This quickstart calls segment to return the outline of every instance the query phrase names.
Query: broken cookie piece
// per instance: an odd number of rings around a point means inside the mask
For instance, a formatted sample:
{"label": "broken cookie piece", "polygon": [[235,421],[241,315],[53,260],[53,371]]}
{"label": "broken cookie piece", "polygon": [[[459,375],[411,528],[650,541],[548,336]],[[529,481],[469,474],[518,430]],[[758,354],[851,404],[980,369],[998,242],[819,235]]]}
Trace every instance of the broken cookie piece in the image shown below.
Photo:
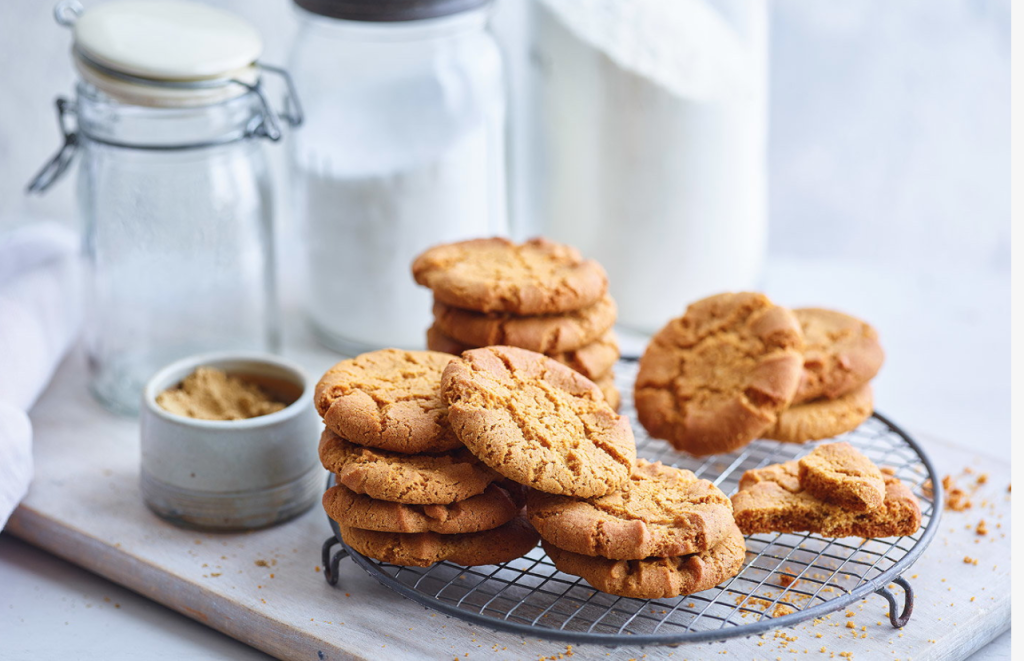
{"label": "broken cookie piece", "polygon": [[859,512],[871,510],[881,506],[885,497],[886,489],[882,474],[878,467],[846,441],[819,446],[798,461],[799,481],[805,491],[818,499]]}
{"label": "broken cookie piece", "polygon": [[910,488],[893,475],[882,473],[885,491],[881,505],[864,511],[855,511],[844,505],[817,497],[808,491],[801,481],[799,461],[790,461],[747,471],[741,479],[738,492],[732,496],[736,522],[744,534],[775,532],[809,532],[828,537],[858,536],[868,538],[909,535],[917,531],[921,522],[920,507]]}

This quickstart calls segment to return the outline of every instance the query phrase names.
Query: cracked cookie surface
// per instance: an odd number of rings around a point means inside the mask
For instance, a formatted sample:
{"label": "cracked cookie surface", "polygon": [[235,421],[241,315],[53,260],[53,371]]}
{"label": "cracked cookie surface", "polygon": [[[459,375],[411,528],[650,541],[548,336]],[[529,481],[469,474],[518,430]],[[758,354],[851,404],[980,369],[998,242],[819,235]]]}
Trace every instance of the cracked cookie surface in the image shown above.
{"label": "cracked cookie surface", "polygon": [[342,539],[352,548],[363,555],[396,565],[429,566],[441,560],[467,566],[498,564],[513,560],[526,554],[535,547],[539,537],[524,517],[518,516],[511,521],[494,529],[473,533],[446,535],[431,532],[415,533],[395,533],[365,530],[338,524]]}
{"label": "cracked cookie surface", "polygon": [[336,485],[327,490],[322,497],[322,504],[327,514],[336,521],[349,527],[386,532],[407,533],[432,532],[443,534],[469,533],[493,529],[510,521],[519,513],[522,503],[518,503],[510,492],[493,483],[482,493],[451,504],[410,505],[375,499],[356,493],[342,485]]}
{"label": "cracked cookie surface", "polygon": [[494,346],[467,351],[444,370],[442,391],[449,408],[449,421],[458,437],[474,455],[497,472],[514,481],[542,491],[585,498],[607,494],[623,487],[629,479],[636,456],[635,442],[628,420],[611,409],[597,385],[573,370],[543,355],[513,347]]}
{"label": "cracked cookie surface", "polygon": [[820,398],[812,401],[794,405],[779,413],[775,424],[761,435],[761,437],[786,442],[799,443],[830,438],[846,433],[855,429],[873,414],[873,392],[870,384],[864,384],[853,391],[834,399]]}
{"label": "cracked cookie surface", "polygon": [[667,440],[676,448],[698,456],[729,452],[744,446],[770,428],[776,421],[778,414],[790,404],[799,382],[803,363],[801,329],[791,311],[773,304],[762,294],[738,293],[713,296],[690,305],[683,316],[671,321],[655,335],[642,356],[635,386],[635,404],[639,420],[652,436]]}
{"label": "cracked cookie surface", "polygon": [[[598,339],[576,350],[546,354],[552,358],[572,368],[588,378],[596,380],[608,374],[619,358],[620,354],[618,339],[614,332],[609,330]],[[460,342],[448,336],[434,324],[427,331],[427,349],[458,355],[467,350],[478,347]]]}
{"label": "cracked cookie surface", "polygon": [[454,449],[460,445],[447,422],[447,411],[439,393],[440,377],[452,356],[439,352],[384,349],[339,362],[324,374],[315,388],[314,402],[327,427],[343,438],[357,444],[403,453],[438,452]]}
{"label": "cracked cookie surface", "polygon": [[921,520],[920,506],[909,487],[886,470],[882,469],[885,493],[882,504],[874,509],[860,512],[816,498],[804,489],[799,478],[798,460],[746,471],[739,482],[739,491],[732,496],[735,520],[744,534],[776,532],[808,532],[828,537],[841,537],[854,536],[868,538],[910,535],[918,530]]}
{"label": "cracked cookie surface", "polygon": [[569,312],[593,305],[606,293],[607,278],[604,270],[596,261],[583,259],[575,248],[537,237],[520,244],[501,238],[487,238],[442,245],[428,249],[414,260],[411,270],[416,282],[431,289],[437,300],[459,308],[484,312],[505,312],[521,315],[533,315]]}
{"label": "cracked cookie surface", "polygon": [[608,332],[614,325],[617,312],[615,303],[610,296],[605,296],[589,307],[565,313],[540,316],[516,316],[509,313],[481,313],[457,308],[435,300],[433,310],[436,326],[446,335],[462,343],[478,347],[505,345],[514,346],[545,354],[551,354],[577,350],[596,341]]}
{"label": "cracked cookie surface", "polygon": [[709,481],[697,478],[692,472],[638,459],[627,487],[604,496],[586,500],[531,491],[527,498],[528,518],[543,539],[564,550],[579,554],[622,560],[637,560],[649,557],[665,557],[685,555],[704,551],[720,543],[735,527],[730,499]]}
{"label": "cracked cookie surface", "polygon": [[498,474],[482,463],[464,447],[442,454],[403,454],[365,447],[350,443],[329,430],[323,430],[319,447],[319,456],[324,467],[336,475],[339,482],[356,493],[376,499],[408,504],[448,504],[467,499],[483,492],[489,484],[500,478]]}
{"label": "cracked cookie surface", "polygon": [[793,402],[798,404],[819,398],[835,399],[853,391],[866,384],[877,374],[884,360],[884,353],[879,342],[877,331],[865,322],[841,312],[817,308],[805,308],[792,311],[801,325],[805,340],[803,375]]}
{"label": "cracked cookie surface", "polygon": [[644,599],[659,599],[691,594],[712,588],[739,573],[746,556],[745,539],[733,523],[723,541],[706,551],[690,555],[636,560],[614,560],[578,554],[563,550],[546,541],[542,542],[543,547],[559,571],[582,577],[596,589],[619,596]]}
{"label": "cracked cookie surface", "polygon": [[818,499],[856,511],[867,511],[881,506],[885,496],[885,484],[882,473],[876,465],[847,442],[819,445],[812,452],[798,460],[798,477],[803,489]]}

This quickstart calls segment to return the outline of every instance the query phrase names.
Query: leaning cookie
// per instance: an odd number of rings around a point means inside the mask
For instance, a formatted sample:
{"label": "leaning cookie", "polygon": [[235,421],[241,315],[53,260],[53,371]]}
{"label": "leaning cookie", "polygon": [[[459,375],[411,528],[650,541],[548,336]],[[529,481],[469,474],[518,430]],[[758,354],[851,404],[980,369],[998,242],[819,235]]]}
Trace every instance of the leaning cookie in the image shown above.
{"label": "leaning cookie", "polygon": [[329,430],[323,430],[319,447],[319,455],[324,468],[337,475],[338,482],[358,494],[365,494],[371,498],[407,504],[448,504],[468,499],[481,493],[500,476],[481,462],[464,447],[442,454],[404,454],[369,448],[349,443]]}
{"label": "leaning cookie", "polygon": [[542,546],[559,571],[584,578],[592,586],[598,590],[623,597],[646,599],[670,598],[691,594],[712,588],[739,573],[742,568],[746,552],[744,538],[734,524],[723,541],[709,550],[696,554],[672,557],[635,560],[614,560],[577,554],[560,549],[546,541],[542,541]]}
{"label": "leaning cookie", "polygon": [[356,493],[341,485],[336,485],[325,492],[322,501],[325,510],[330,518],[349,527],[385,532],[406,533],[434,532],[441,534],[470,533],[493,529],[510,521],[519,513],[521,506],[509,492],[495,484],[491,484],[483,493],[448,505],[409,505],[374,499]]}
{"label": "leaning cookie", "polygon": [[775,424],[762,434],[762,438],[794,443],[799,443],[830,438],[852,431],[870,417],[873,411],[873,397],[871,385],[866,384],[851,392],[834,400],[820,399],[793,406],[779,413]]}
{"label": "leaning cookie", "polygon": [[531,491],[527,499],[528,517],[543,539],[563,550],[584,555],[627,560],[685,555],[705,551],[719,544],[734,528],[731,500],[710,482],[698,478],[690,471],[638,459],[629,483],[626,488],[598,498],[586,500]]}
{"label": "leaning cookie", "polygon": [[356,444],[402,453],[440,452],[460,447],[447,422],[447,411],[438,390],[441,374],[452,356],[439,352],[384,349],[339,362],[324,374],[315,389],[314,402],[327,427],[340,436]]}
{"label": "leaning cookie", "polygon": [[836,311],[814,308],[804,308],[793,311],[801,326],[805,339],[803,376],[793,402],[798,404],[820,398],[835,399],[853,391],[868,383],[878,372],[884,360],[884,354],[875,329],[868,324],[852,316]]}
{"label": "leaning cookie", "polygon": [[425,567],[445,560],[463,566],[500,564],[523,556],[535,547],[539,537],[524,517],[518,517],[495,529],[466,534],[444,535],[431,532],[415,533],[396,533],[365,530],[339,525],[342,538],[349,547],[363,555],[393,564]]}
{"label": "leaning cookie", "polygon": [[628,420],[613,411],[596,385],[570,368],[546,356],[514,347],[492,346],[468,351],[446,368],[442,380],[442,391],[449,408],[449,421],[457,436],[475,456],[500,474],[516,482],[542,491],[585,498],[604,495],[621,488],[628,482],[636,456],[635,442]]}
{"label": "leaning cookie", "polygon": [[653,437],[666,439],[676,448],[698,456],[730,452],[744,446],[773,427],[780,412],[788,407],[797,389],[803,366],[801,329],[792,312],[774,304],[762,294],[740,293],[713,296],[690,305],[684,316],[671,321],[656,334],[642,356],[635,386],[635,404],[639,420]]}
{"label": "leaning cookie", "polygon": [[461,309],[436,300],[433,307],[435,324],[445,335],[464,344],[480,347],[499,345],[510,345],[546,354],[577,350],[596,341],[608,332],[615,323],[617,311],[615,303],[610,296],[604,296],[591,306],[582,309],[560,314],[521,317],[506,313],[494,313],[488,314]]}
{"label": "leaning cookie", "polygon": [[593,305],[604,295],[607,288],[607,278],[603,268],[596,261],[583,259],[575,248],[537,237],[519,245],[502,237],[471,240],[432,247],[416,258],[411,268],[416,282],[431,289],[436,299],[454,307],[482,312],[506,312],[521,316],[569,312]]}

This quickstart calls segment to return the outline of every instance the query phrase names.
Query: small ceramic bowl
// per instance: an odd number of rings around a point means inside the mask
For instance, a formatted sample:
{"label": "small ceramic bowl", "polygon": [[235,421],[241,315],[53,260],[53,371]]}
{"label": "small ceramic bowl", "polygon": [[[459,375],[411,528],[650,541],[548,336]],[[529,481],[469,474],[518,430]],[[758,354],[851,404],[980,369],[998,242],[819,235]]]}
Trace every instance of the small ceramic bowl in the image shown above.
{"label": "small ceramic bowl", "polygon": [[[286,521],[306,511],[320,496],[323,472],[317,454],[320,425],[312,403],[312,385],[299,366],[275,356],[257,353],[211,353],[189,357],[165,367],[149,380],[144,391],[141,418],[141,492],[146,505],[162,518],[184,527],[223,531],[255,529]],[[258,384],[288,406],[277,412],[244,420],[222,421],[200,420],[169,413],[157,404],[156,398],[162,391],[178,385],[198,367],[209,366]]]}

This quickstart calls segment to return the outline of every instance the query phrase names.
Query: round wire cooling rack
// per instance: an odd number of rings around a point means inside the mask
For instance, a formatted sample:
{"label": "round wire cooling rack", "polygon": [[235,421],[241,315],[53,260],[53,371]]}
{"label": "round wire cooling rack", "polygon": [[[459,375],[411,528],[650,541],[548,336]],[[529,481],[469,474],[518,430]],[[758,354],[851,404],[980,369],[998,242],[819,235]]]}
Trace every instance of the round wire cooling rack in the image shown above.
{"label": "round wire cooling rack", "polygon": [[[571,643],[594,643],[608,646],[702,642],[759,634],[773,628],[789,626],[836,611],[877,592],[887,601],[890,624],[899,629],[909,621],[913,608],[913,590],[902,574],[918,559],[934,536],[939,523],[943,499],[941,483],[926,453],[908,434],[877,412],[857,429],[834,440],[847,440],[880,467],[893,468],[896,476],[910,486],[922,505],[922,527],[912,536],[881,539],[825,538],[810,534],[762,534],[746,536],[747,557],[739,574],[712,589],[680,598],[650,600],[620,597],[597,591],[581,578],[559,572],[539,546],[519,559],[496,566],[466,567],[444,561],[425,568],[392,565],[363,556],[343,543],[336,522],[329,521],[334,534],[324,542],[322,550],[325,579],[333,586],[339,581],[339,563],[346,556],[388,588],[429,608],[492,629]],[[797,458],[810,451],[818,443],[796,444],[759,440],[731,454],[697,458],[676,451],[664,441],[650,438],[637,422],[631,396],[636,364],[619,362],[617,384],[623,392],[622,412],[633,422],[639,456],[689,470],[713,482],[727,494],[733,494],[744,471]],[[894,583],[903,589],[902,609],[892,588]]]}

